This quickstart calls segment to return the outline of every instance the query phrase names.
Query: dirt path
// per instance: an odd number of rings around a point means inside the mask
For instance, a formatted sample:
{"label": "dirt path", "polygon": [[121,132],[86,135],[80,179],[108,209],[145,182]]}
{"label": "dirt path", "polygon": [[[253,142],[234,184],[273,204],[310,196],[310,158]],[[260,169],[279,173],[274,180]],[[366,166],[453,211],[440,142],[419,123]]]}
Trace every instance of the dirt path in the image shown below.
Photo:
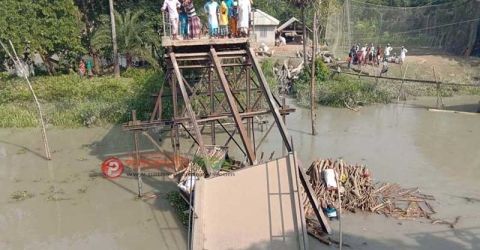
{"label": "dirt path", "polygon": [[[436,76],[438,81],[461,83],[471,83],[480,80],[480,58],[456,56],[436,53],[435,51],[418,49],[411,49],[407,55],[406,61],[401,68],[400,64],[389,63],[389,69],[388,76],[401,78],[408,63],[408,68],[406,74],[406,78],[430,80],[434,80],[433,67],[435,67]],[[277,47],[271,46],[270,49],[275,51],[272,57],[262,57],[269,58],[275,63],[277,60],[281,65],[285,59],[291,59],[294,65],[299,63],[304,59],[296,57],[296,51],[303,51],[303,45],[288,45]],[[361,68],[372,75],[379,74],[381,67],[365,66]],[[338,58],[341,60],[346,60],[346,58]],[[474,76],[478,78],[473,79]]]}

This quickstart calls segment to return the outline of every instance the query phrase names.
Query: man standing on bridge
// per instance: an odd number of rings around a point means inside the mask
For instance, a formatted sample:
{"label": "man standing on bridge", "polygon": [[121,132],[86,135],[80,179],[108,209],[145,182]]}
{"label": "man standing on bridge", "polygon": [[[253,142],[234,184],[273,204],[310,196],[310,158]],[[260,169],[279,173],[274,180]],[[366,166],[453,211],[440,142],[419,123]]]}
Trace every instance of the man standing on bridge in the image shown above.
{"label": "man standing on bridge", "polygon": [[210,33],[210,38],[216,38],[218,34],[219,22],[218,23],[219,11],[219,5],[215,0],[211,0],[205,4],[204,9],[205,13],[207,13]]}
{"label": "man standing on bridge", "polygon": [[237,27],[240,31],[241,36],[243,37],[247,37],[248,35],[248,31],[250,22],[249,15],[251,11],[251,4],[250,0],[239,0],[238,3],[238,18]]}
{"label": "man standing on bridge", "polygon": [[173,36],[173,40],[177,40],[178,29],[179,16],[177,8],[178,9],[179,9],[181,5],[179,1],[180,0],[165,0],[165,1],[161,10],[164,11],[168,8],[169,20],[170,18],[171,26],[171,32]]}

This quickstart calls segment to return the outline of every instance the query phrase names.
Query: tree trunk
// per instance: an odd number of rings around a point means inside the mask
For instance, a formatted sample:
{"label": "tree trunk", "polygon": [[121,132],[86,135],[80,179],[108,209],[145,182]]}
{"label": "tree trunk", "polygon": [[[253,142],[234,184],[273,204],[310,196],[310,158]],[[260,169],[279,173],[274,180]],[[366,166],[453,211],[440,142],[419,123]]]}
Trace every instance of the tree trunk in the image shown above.
{"label": "tree trunk", "polygon": [[[480,21],[478,20],[477,20],[473,22],[472,21],[471,25],[469,37],[467,48],[469,52],[467,56],[471,55],[471,53],[474,47],[476,41],[477,35],[478,37],[477,33],[480,28],[479,25],[480,25]],[[480,15],[479,13],[478,15]]]}
{"label": "tree trunk", "polygon": [[90,54],[92,55],[93,59],[93,71],[96,75],[100,73],[100,64],[98,52],[96,49],[91,47],[90,41],[91,31],[92,26],[89,20],[88,16],[87,5],[86,0],[82,0],[81,9],[81,11],[84,17],[85,26],[86,30],[86,34],[88,43],[88,45],[90,48]]}
{"label": "tree trunk", "polygon": [[316,122],[315,101],[315,66],[317,43],[316,23],[317,21],[317,12],[314,13],[313,28],[313,36],[312,55],[312,59],[311,80],[311,84],[310,88],[311,94],[311,109],[312,129],[312,135],[316,135],[317,134],[316,129]]}
{"label": "tree trunk", "polygon": [[303,52],[304,62],[305,68],[308,64],[307,55],[307,46],[308,40],[306,22],[306,14],[305,16],[306,8],[305,3],[302,3],[302,15],[303,33]]}
{"label": "tree trunk", "polygon": [[96,49],[92,48],[93,64],[93,68],[94,66],[93,70],[95,73],[96,74],[100,74],[101,71],[100,66],[100,59],[98,53],[98,51]]}
{"label": "tree trunk", "polygon": [[43,59],[46,68],[50,76],[55,76],[57,73],[55,68],[50,59],[50,58],[49,54],[44,54],[46,55],[42,56],[42,61]]}
{"label": "tree trunk", "polygon": [[87,37],[89,37],[90,33],[90,27],[91,27],[88,17],[87,7],[86,2],[85,0],[82,0],[82,5],[81,10],[82,8],[82,13],[85,19],[86,31]]}
{"label": "tree trunk", "polygon": [[46,69],[48,74],[51,76],[52,76],[52,72],[50,70],[49,64],[45,56],[46,55],[44,55],[41,53],[39,53],[40,56],[44,64],[45,68]]}
{"label": "tree trunk", "polygon": [[127,54],[125,55],[126,57],[127,68],[128,68],[132,67],[133,63],[133,59],[132,55]]}
{"label": "tree trunk", "polygon": [[119,79],[120,75],[119,62],[116,35],[115,23],[114,10],[113,0],[109,0],[110,13],[111,21],[111,29],[112,39],[114,64],[114,77]]}

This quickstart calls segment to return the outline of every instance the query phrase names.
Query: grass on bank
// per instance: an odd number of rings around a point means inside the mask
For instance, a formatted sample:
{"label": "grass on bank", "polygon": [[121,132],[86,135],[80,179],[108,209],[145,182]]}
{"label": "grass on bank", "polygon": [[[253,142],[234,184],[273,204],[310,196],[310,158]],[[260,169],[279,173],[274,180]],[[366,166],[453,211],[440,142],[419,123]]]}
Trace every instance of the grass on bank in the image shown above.
{"label": "grass on bank", "polygon": [[[398,81],[379,80],[377,84],[374,79],[369,79],[365,78],[361,79],[354,77],[343,75],[332,75],[332,71],[323,63],[321,59],[317,59],[315,63],[315,100],[319,105],[334,107],[340,107],[365,105],[369,105],[381,103],[388,103],[397,98],[402,83]],[[306,107],[310,107],[311,89],[310,91],[311,68],[307,67],[299,76],[299,78],[294,82],[292,94],[295,96],[297,103],[301,106]],[[409,82],[404,84],[403,89],[407,97],[428,96],[436,96],[436,86],[426,84]],[[449,97],[455,95],[480,95],[480,87],[448,86],[441,86],[441,92],[443,97]],[[267,59],[263,61],[265,68],[264,72],[267,79],[274,79],[273,66],[272,62]]]}
{"label": "grass on bank", "polygon": [[[148,119],[155,103],[155,99],[150,96],[159,91],[164,80],[163,72],[148,70],[130,69],[122,74],[123,78],[117,79],[110,77],[95,77],[91,79],[82,79],[75,75],[64,75],[53,77],[47,76],[35,77],[30,80],[43,107],[45,122],[58,127],[73,128],[91,124],[111,123],[116,124],[131,121],[131,110],[136,110],[138,119],[144,120]],[[378,83],[347,76],[335,76],[332,80],[330,69],[320,60],[316,60],[315,101],[323,106],[344,107],[346,102],[349,106],[368,105],[378,103],[387,103],[396,98],[401,83],[383,80]],[[8,78],[0,75],[0,127],[4,128],[11,127],[33,127],[38,125],[37,111],[30,92],[25,82],[19,78]],[[294,84],[293,91],[299,105],[306,107],[310,106],[310,68],[306,68]],[[436,96],[435,86],[416,83],[405,83],[404,89],[407,96]],[[268,59],[264,59],[262,63],[262,70],[273,94],[278,95],[278,87],[273,70],[274,66],[281,67]],[[476,87],[442,86],[442,96],[446,97],[455,95],[470,94],[480,95],[480,88]],[[171,118],[173,111],[172,98],[163,98],[163,118]],[[195,101],[191,104],[195,110],[201,110],[201,103],[209,107],[210,97],[200,97],[201,102]],[[241,94],[236,97],[242,101],[246,97]],[[170,93],[170,88],[166,85],[164,93]]]}
{"label": "grass on bank", "polygon": [[[109,77],[103,77],[88,79],[82,79],[76,75],[63,75],[55,77],[36,77],[31,79],[33,87],[44,111],[45,123],[61,127],[74,127],[83,126],[88,121],[95,123],[121,123],[131,120],[131,109],[136,110],[138,119],[148,119],[156,99],[149,97],[158,91],[163,83],[163,73],[158,71],[138,70],[127,70],[120,79]],[[38,125],[37,113],[31,93],[22,79],[18,78],[7,79],[3,78],[0,83],[0,110],[0,127],[32,127]],[[163,118],[171,117],[172,103],[171,99],[164,99],[163,104]]]}

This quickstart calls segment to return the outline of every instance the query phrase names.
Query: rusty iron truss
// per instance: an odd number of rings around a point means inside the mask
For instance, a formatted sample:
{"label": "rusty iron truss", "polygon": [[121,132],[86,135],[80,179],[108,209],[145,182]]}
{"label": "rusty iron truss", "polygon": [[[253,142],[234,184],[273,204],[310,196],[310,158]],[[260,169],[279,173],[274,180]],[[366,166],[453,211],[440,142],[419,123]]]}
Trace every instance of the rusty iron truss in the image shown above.
{"label": "rusty iron truss", "polygon": [[[143,121],[137,120],[135,111],[132,111],[133,120],[123,125],[124,131],[134,131],[137,156],[139,151],[138,140],[138,133],[156,127],[169,128],[174,156],[180,156],[180,130],[185,130],[194,141],[200,152],[205,151],[205,144],[220,145],[215,136],[219,127],[230,136],[224,145],[228,146],[232,140],[244,154],[246,159],[246,165],[257,165],[263,156],[258,157],[257,148],[275,125],[280,133],[285,148],[288,153],[293,153],[293,145],[288,135],[284,120],[287,115],[296,110],[282,104],[272,93],[253,50],[247,38],[228,39],[176,41],[164,36],[162,43],[166,52],[164,58],[167,70],[158,93],[152,93],[152,98],[157,99],[149,120]],[[320,206],[314,195],[304,170],[298,161],[299,178],[318,219],[324,227],[324,232],[331,233],[330,228],[322,212],[318,210]],[[256,138],[261,142],[256,144],[254,124],[258,117],[268,115],[273,116],[274,122],[263,138]],[[173,118],[164,120],[162,102],[163,98],[173,99]],[[210,126],[210,142],[206,142],[203,133],[206,125]],[[225,120],[235,124],[235,131],[229,132],[225,127]],[[139,196],[141,196],[141,174],[138,175]],[[234,137],[235,132],[241,139],[239,143]],[[178,169],[178,161],[174,161],[176,172]],[[138,172],[142,171],[137,167]]]}

